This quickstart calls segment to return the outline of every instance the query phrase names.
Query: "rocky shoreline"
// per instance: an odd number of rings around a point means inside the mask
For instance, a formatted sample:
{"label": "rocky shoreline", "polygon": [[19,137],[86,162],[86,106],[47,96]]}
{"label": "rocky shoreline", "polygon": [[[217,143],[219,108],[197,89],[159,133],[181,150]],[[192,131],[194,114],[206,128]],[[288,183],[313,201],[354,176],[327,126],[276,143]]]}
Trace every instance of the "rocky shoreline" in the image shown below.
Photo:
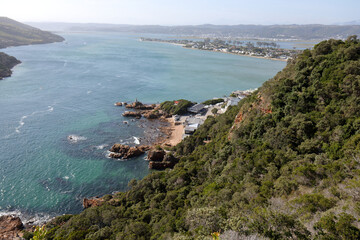
{"label": "rocky shoreline", "polygon": [[13,215],[3,215],[5,216],[0,216],[0,240],[7,240],[14,239],[12,240],[19,239],[23,239],[23,235],[24,235],[23,231],[26,230],[31,230],[33,226],[28,225],[24,225],[20,218],[20,217]]}
{"label": "rocky shoreline", "polygon": [[[109,150],[110,152],[109,157],[117,159],[124,159],[124,160],[143,155],[147,152],[147,158],[146,158],[149,162],[149,169],[163,170],[167,168],[172,168],[177,163],[177,159],[171,154],[166,152],[160,146],[166,146],[165,143],[170,136],[173,130],[171,126],[163,126],[158,129],[162,132],[162,136],[159,136],[153,141],[148,145],[133,146],[125,145],[119,143],[115,143]],[[156,119],[160,121],[169,122],[170,115],[161,109],[159,104],[146,105],[136,100],[134,103],[128,104],[125,102],[117,102],[113,105],[118,106],[123,106],[128,109],[133,109],[130,111],[125,111],[123,114],[124,117],[135,118],[139,119],[143,117],[151,121]]]}
{"label": "rocky shoreline", "polygon": [[0,80],[4,79],[2,78],[10,77],[12,74],[12,68],[21,63],[22,62],[12,56],[10,56],[2,52],[0,52]]}

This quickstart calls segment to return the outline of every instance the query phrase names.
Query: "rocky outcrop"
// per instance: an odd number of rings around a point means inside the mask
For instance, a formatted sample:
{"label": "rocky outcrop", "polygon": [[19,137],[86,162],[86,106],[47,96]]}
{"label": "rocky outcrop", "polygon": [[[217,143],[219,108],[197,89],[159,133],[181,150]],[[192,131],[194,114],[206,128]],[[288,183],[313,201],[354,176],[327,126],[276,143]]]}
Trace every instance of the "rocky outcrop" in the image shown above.
{"label": "rocky outcrop", "polygon": [[151,111],[148,111],[142,112],[143,116],[144,117],[148,119],[153,119],[164,118],[171,117],[171,115],[170,115],[164,111],[159,109],[155,109]]}
{"label": "rocky outcrop", "polygon": [[84,198],[83,201],[83,206],[85,209],[88,208],[93,207],[100,206],[103,204],[104,200],[101,198],[89,198],[91,199]]}
{"label": "rocky outcrop", "polygon": [[157,112],[155,111],[149,111],[144,113],[143,112],[143,117],[147,118],[148,119],[156,119],[162,116]]}
{"label": "rocky outcrop", "polygon": [[149,151],[148,156],[149,164],[149,168],[152,169],[159,170],[163,170],[167,168],[173,168],[179,161],[177,158],[170,153],[167,153],[163,150],[151,150],[153,151]]}
{"label": "rocky outcrop", "polygon": [[146,105],[138,101],[136,101],[130,104],[125,105],[126,108],[131,108],[141,110],[150,110],[155,108],[157,106],[154,104],[150,105]]}
{"label": "rocky outcrop", "polygon": [[121,102],[117,102],[113,105],[118,106],[123,106],[123,103]]}
{"label": "rocky outcrop", "polygon": [[1,216],[0,219],[0,240],[18,239],[22,239],[19,236],[20,233],[24,226],[20,218],[14,216],[8,215],[6,216]]}
{"label": "rocky outcrop", "polygon": [[127,145],[118,144],[114,144],[110,150],[111,153],[108,155],[112,158],[121,159],[128,159],[134,157],[139,156],[145,153],[145,151],[149,150],[150,148],[150,147],[145,145],[143,146],[139,146],[131,147]]}
{"label": "rocky outcrop", "polygon": [[21,63],[21,62],[14,57],[8,55],[4,53],[0,52],[0,80],[6,77],[10,77],[12,73],[11,69],[18,64]]}
{"label": "rocky outcrop", "polygon": [[159,162],[163,161],[164,157],[165,157],[166,153],[164,150],[160,149],[154,149],[156,150],[151,150],[148,152],[147,159],[149,161],[155,161]]}
{"label": "rocky outcrop", "polygon": [[122,114],[124,117],[130,117],[141,118],[141,113],[139,112],[133,112],[127,111]]}

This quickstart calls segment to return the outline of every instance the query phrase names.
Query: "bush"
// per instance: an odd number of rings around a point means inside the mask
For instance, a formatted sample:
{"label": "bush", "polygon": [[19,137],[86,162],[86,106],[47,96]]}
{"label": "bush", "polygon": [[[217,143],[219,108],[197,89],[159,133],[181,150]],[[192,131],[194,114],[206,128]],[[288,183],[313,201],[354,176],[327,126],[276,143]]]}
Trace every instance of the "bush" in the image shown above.
{"label": "bush", "polygon": [[188,108],[194,105],[195,104],[187,100],[181,99],[176,101],[179,103],[175,104],[175,101],[166,101],[160,104],[160,108],[167,113],[173,115],[180,114],[178,115],[186,114],[187,112],[187,108]]}
{"label": "bush", "polygon": [[207,105],[214,105],[218,103],[224,102],[224,99],[220,98],[218,99],[211,99],[203,102],[202,104]]}

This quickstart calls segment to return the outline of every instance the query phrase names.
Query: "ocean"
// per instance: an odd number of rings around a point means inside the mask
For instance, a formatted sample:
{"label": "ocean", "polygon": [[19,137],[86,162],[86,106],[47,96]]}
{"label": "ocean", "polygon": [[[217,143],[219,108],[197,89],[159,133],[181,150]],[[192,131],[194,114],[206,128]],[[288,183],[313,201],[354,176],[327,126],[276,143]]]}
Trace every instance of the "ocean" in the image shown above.
{"label": "ocean", "polygon": [[[159,123],[144,120],[131,121],[124,125],[122,114],[125,108],[113,106],[116,101],[132,102],[136,99],[144,103],[159,103],[166,100],[185,99],[199,102],[216,97],[228,95],[233,91],[256,88],[273,76],[285,66],[285,62],[219,53],[187,49],[175,45],[152,42],[140,42],[139,38],[148,36],[114,33],[60,33],[67,41],[60,43],[14,47],[0,50],[19,59],[22,63],[14,68],[12,77],[0,81],[0,214],[17,213],[26,218],[41,219],[67,213],[79,213],[82,209],[82,199],[125,190],[129,181],[134,178],[141,179],[150,172],[143,156],[126,161],[121,161],[107,158],[108,150],[115,142],[133,144],[136,137],[141,139],[159,132]],[[76,141],[67,140],[69,135],[75,136]]]}

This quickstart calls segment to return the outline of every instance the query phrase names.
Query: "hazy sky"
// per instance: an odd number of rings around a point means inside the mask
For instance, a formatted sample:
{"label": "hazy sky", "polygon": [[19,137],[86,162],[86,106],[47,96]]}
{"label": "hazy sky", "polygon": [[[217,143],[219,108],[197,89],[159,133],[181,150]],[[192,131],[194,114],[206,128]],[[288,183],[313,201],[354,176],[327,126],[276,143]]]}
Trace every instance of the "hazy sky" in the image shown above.
{"label": "hazy sky", "polygon": [[1,0],[0,16],[6,16],[19,21],[41,21],[64,22],[116,23],[127,24],[153,24],[170,25],[203,24],[207,23],[216,24],[307,24],[312,23],[331,24],[351,21],[360,19],[360,0],[354,0],[245,0],[247,1],[239,0],[8,0],[10,1]]}

